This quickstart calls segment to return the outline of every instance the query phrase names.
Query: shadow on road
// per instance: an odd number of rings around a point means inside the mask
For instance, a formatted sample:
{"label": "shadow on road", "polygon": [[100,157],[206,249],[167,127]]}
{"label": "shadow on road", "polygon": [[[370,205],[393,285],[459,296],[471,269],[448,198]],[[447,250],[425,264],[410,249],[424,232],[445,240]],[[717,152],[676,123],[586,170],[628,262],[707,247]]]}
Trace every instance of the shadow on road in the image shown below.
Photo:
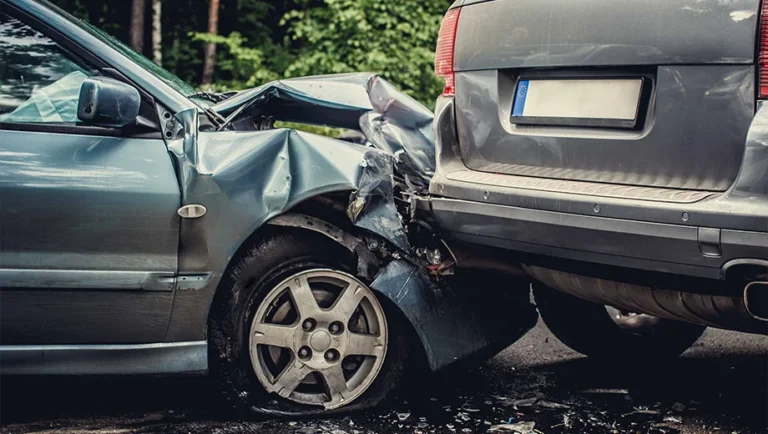
{"label": "shadow on road", "polygon": [[542,432],[710,432],[718,428],[725,432],[765,432],[768,403],[768,359],[764,353],[722,357],[684,357],[659,366],[609,366],[581,358],[516,369],[499,356],[471,372],[448,372],[420,385],[412,385],[408,400],[350,417],[310,421],[263,421],[239,422],[228,420],[218,398],[218,392],[208,379],[197,377],[165,378],[140,377],[58,378],[29,377],[3,378],[0,387],[0,417],[3,432],[110,432],[123,430],[129,432],[208,432],[218,428],[231,432],[245,432],[258,429],[264,432],[369,431],[380,432],[395,431],[478,432],[503,422],[533,421]]}

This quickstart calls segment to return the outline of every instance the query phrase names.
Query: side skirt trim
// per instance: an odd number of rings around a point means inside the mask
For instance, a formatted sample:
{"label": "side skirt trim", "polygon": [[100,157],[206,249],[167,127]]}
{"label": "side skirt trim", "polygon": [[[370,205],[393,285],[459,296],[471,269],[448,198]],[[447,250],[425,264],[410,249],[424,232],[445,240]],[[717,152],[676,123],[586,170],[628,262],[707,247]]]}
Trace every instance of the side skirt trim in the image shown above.
{"label": "side skirt trim", "polygon": [[0,345],[0,374],[7,375],[85,375],[96,374],[100,375],[123,374],[161,374],[202,373],[208,371],[207,341],[114,345]]}

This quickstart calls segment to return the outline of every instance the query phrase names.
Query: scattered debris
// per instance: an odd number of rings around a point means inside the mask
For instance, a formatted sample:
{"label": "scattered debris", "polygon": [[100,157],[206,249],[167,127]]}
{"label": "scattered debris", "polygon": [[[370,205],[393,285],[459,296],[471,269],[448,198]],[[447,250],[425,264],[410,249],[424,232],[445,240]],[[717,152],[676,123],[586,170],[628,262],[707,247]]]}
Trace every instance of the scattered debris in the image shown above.
{"label": "scattered debris", "polygon": [[663,419],[664,422],[681,423],[682,423],[682,419],[675,417],[671,416],[668,416]]}
{"label": "scattered debris", "polygon": [[511,404],[515,409],[534,406],[533,405],[538,401],[538,398],[534,397],[533,398],[529,398],[517,400],[512,402]]}
{"label": "scattered debris", "polygon": [[538,406],[551,409],[568,409],[572,407],[570,405],[553,402],[549,401],[541,400],[536,403],[537,407]]}
{"label": "scattered debris", "polygon": [[580,393],[585,394],[615,394],[628,395],[629,393],[628,389],[621,389],[599,388],[595,388],[593,389],[586,389],[581,391]]}
{"label": "scattered debris", "polygon": [[631,415],[637,414],[656,415],[660,414],[661,413],[657,410],[648,409],[647,407],[635,407],[633,411],[623,414],[622,417],[625,417]]}
{"label": "scattered debris", "polygon": [[458,412],[456,416],[456,420],[460,422],[466,422],[470,420],[470,416],[465,412]]}
{"label": "scattered debris", "polygon": [[506,433],[529,434],[535,434],[534,426],[535,428],[535,422],[520,422],[513,424],[506,424],[492,425],[488,432]]}
{"label": "scattered debris", "polygon": [[567,428],[571,428],[572,424],[572,421],[570,415],[565,414],[564,416],[563,414],[563,425]]}
{"label": "scattered debris", "polygon": [[480,411],[480,409],[472,407],[467,404],[465,404],[460,408],[464,411],[471,413],[476,413]]}
{"label": "scattered debris", "polygon": [[400,421],[406,421],[411,415],[411,413],[398,413],[397,416]]}
{"label": "scattered debris", "polygon": [[686,410],[686,406],[683,404],[679,402],[675,402],[671,407],[672,410],[676,412],[682,412]]}

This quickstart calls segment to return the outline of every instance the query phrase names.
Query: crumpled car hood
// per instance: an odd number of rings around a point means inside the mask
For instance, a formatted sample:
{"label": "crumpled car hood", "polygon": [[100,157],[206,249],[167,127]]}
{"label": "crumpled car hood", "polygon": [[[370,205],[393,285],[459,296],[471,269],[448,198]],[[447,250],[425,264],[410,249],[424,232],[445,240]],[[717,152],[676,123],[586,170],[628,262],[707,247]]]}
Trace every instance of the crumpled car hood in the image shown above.
{"label": "crumpled car hood", "polygon": [[[411,253],[411,248],[394,197],[404,191],[415,193],[427,190],[435,165],[432,112],[375,74],[357,73],[281,80],[241,92],[210,107],[227,120],[216,129],[199,129],[197,112],[191,110],[174,115],[179,127],[168,142],[179,171],[183,205],[201,205],[209,211],[207,217],[201,221],[182,225],[182,237],[206,242],[182,245],[180,263],[182,269],[192,262],[197,269],[223,269],[249,234],[274,217],[315,196],[333,193],[348,193],[347,215],[352,224],[384,238],[402,252]],[[285,128],[273,128],[266,119],[353,128],[364,133],[367,143],[357,144]]]}
{"label": "crumpled car hood", "polygon": [[376,74],[368,73],[352,73],[287,79],[271,82],[259,87],[239,92],[235,96],[213,105],[212,109],[226,118],[226,122],[219,129],[239,129],[239,123],[244,122],[253,125],[253,119],[267,119],[338,127],[362,131],[370,145],[392,155],[395,159],[395,172],[404,178],[408,184],[416,188],[427,188],[435,168],[434,134],[432,130],[433,112]]}

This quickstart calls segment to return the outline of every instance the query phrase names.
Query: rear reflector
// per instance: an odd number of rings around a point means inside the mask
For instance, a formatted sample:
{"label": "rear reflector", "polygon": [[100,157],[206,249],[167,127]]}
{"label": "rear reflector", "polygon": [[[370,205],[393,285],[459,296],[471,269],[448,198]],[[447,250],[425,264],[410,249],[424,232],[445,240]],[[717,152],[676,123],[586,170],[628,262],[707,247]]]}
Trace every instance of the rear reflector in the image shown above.
{"label": "rear reflector", "polygon": [[454,48],[457,28],[461,9],[456,8],[448,11],[444,17],[440,28],[435,56],[435,74],[444,79],[445,85],[443,95],[455,95],[454,66]]}
{"label": "rear reflector", "polygon": [[760,19],[760,23],[758,60],[758,87],[759,85],[758,97],[762,99],[768,98],[768,1],[763,1]]}

